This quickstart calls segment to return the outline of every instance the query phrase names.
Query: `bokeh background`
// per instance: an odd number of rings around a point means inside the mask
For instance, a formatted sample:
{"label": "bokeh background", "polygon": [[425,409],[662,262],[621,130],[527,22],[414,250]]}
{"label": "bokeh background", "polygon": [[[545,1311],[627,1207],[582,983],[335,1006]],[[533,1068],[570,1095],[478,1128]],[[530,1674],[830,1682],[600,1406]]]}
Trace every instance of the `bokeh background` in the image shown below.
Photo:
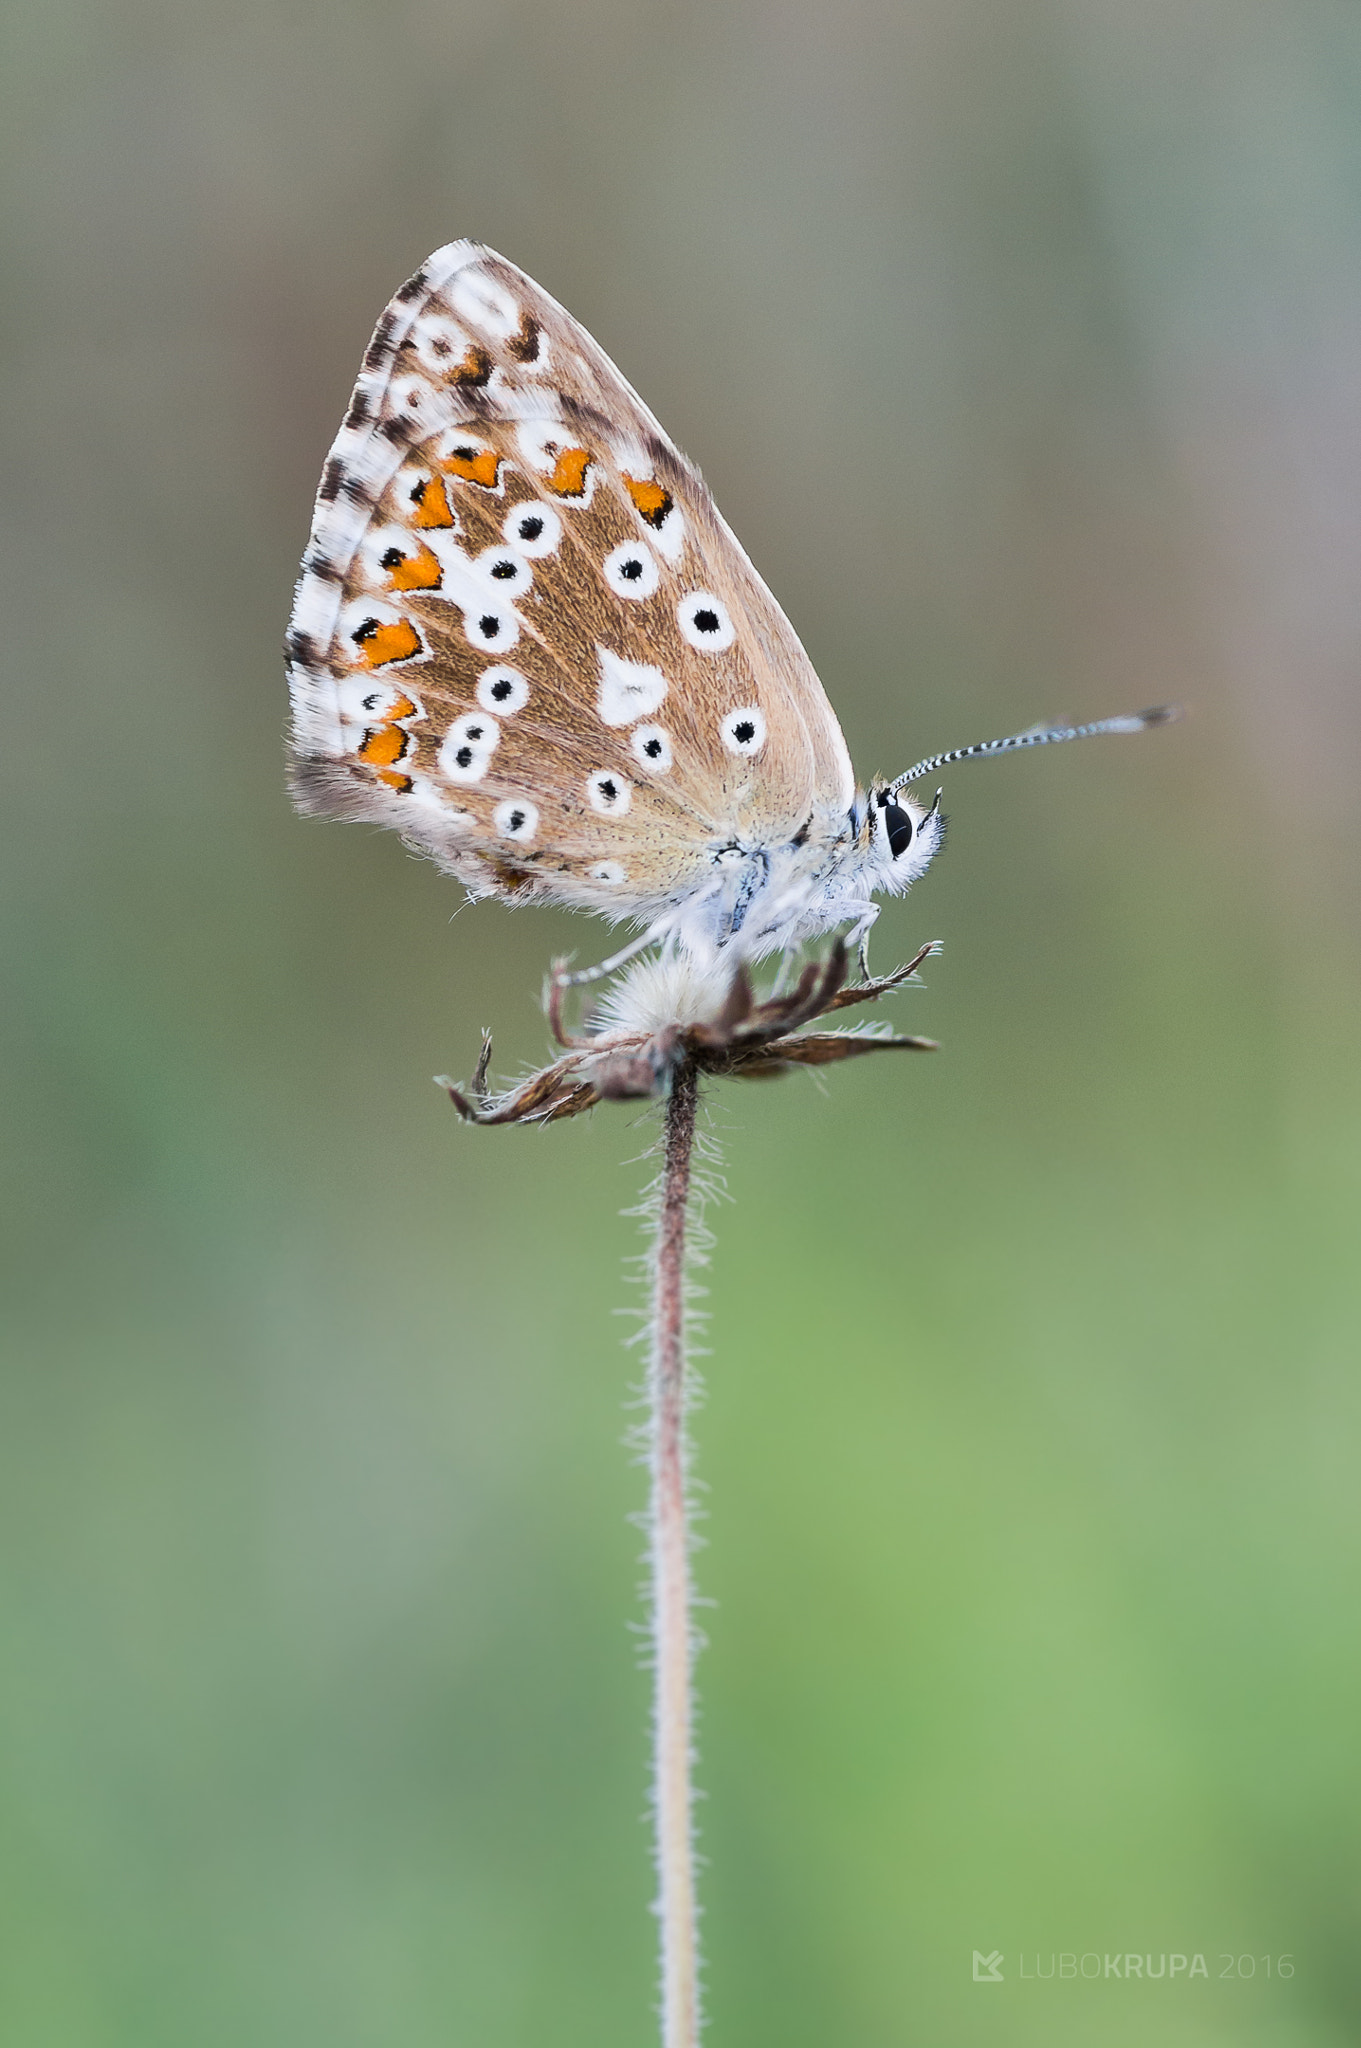
{"label": "bokeh background", "polygon": [[[5,434],[7,1348],[0,1436],[0,2038],[27,2048],[602,2047],[648,2040],[653,1982],[636,1589],[641,1476],[620,1444],[638,1363],[619,1348],[649,1119],[623,1109],[546,1133],[463,1130],[429,1076],[468,1070],[487,1022],[506,1071],[541,1055],[543,964],[604,941],[586,920],[478,907],[380,833],[293,817],[283,793],[281,635],[318,471],[381,305],[433,246],[471,232],[509,253],[586,321],[689,452],[807,640],[864,773],[1033,721],[1179,698],[1192,716],[1169,733],[952,771],[948,853],[875,933],[879,964],[932,937],[946,948],[896,1013],[943,1051],[710,1099],[731,1187],[711,1273],[702,1739],[711,2040],[760,2048],[994,2043],[1332,2046],[1361,2032],[1358,1495],[1358,459],[1361,455],[1361,19],[1341,0],[849,0],[804,4],[11,0],[3,81]],[[1055,1955],[1203,1952],[1205,1981],[1035,1980]],[[972,1950],[1004,1951],[1002,1985],[972,1983]]]}

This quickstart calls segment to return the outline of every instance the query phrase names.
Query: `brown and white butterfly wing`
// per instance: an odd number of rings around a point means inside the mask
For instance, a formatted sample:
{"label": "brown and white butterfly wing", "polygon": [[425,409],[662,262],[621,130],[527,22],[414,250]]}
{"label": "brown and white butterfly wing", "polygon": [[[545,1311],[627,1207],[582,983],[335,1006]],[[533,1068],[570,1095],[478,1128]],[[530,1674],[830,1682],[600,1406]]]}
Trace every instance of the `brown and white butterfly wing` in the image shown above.
{"label": "brown and white butterfly wing", "polygon": [[470,241],[439,250],[394,298],[376,328],[349,410],[324,471],[287,642],[293,713],[292,785],[303,808],[389,823],[477,892],[571,902],[616,916],[649,916],[705,887],[717,847],[770,843],[846,814],[854,776],[836,718],[792,629],[715,508],[702,481],[598,346],[562,308],[514,266]]}

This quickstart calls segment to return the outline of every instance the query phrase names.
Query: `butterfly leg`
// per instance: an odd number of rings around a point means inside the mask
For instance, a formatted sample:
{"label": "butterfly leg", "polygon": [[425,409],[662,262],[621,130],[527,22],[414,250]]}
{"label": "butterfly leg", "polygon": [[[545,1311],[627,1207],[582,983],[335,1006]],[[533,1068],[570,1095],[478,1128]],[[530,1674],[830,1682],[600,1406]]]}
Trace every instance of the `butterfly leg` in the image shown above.
{"label": "butterfly leg", "polygon": [[581,1050],[590,1048],[591,1039],[568,1031],[563,1014],[563,1002],[566,989],[570,984],[571,977],[567,973],[565,960],[555,960],[551,968],[545,996],[545,1011],[552,1036],[557,1044],[567,1050]]}
{"label": "butterfly leg", "polygon": [[868,949],[869,933],[880,912],[880,905],[871,903],[865,906],[859,919],[847,935],[845,943],[847,952],[855,948],[861,981],[867,984],[871,979]]}
{"label": "butterfly leg", "polygon": [[571,972],[555,969],[554,980],[563,987],[580,986],[602,979],[630,960],[670,929],[670,919],[664,919],[656,922],[639,937],[604,961],[591,968]]}
{"label": "butterfly leg", "polygon": [[780,953],[778,967],[769,992],[768,1000],[775,1000],[782,997],[789,980],[795,956],[795,948],[786,946]]}

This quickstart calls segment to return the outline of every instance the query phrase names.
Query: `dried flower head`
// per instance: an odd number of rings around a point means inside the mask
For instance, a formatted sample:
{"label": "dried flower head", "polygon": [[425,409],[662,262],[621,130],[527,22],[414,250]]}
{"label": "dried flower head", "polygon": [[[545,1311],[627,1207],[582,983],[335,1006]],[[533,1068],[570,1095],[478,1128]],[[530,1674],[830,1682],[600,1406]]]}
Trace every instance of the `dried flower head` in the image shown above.
{"label": "dried flower head", "polygon": [[[486,1085],[493,1041],[487,1033],[472,1080],[462,1088],[444,1076],[439,1081],[464,1119],[477,1124],[543,1123],[577,1115],[603,1101],[636,1100],[668,1096],[679,1070],[690,1067],[698,1074],[751,1079],[773,1078],[801,1067],[817,1067],[884,1050],[934,1050],[936,1041],[870,1027],[814,1032],[804,1027],[837,1011],[874,1001],[917,980],[916,970],[936,946],[927,943],[906,965],[883,977],[846,985],[847,951],[838,938],[824,961],[806,964],[793,989],[757,1000],[746,966],[738,969],[708,1015],[689,1020],[680,1000],[668,1022],[646,1017],[658,994],[655,963],[636,968],[633,988],[627,982],[610,997],[598,1029],[569,1033],[562,1015],[568,979],[560,963],[551,977],[545,1004],[550,1026],[564,1056],[498,1094]],[[653,986],[638,986],[649,975]]]}

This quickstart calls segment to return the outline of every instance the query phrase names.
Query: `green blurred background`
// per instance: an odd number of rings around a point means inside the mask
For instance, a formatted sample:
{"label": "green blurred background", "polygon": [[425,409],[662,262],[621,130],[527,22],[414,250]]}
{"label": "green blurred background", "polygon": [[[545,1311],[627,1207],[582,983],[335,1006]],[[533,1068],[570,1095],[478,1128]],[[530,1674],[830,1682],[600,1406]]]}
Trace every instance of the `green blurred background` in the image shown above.
{"label": "green blurred background", "polygon": [[[637,1363],[618,1348],[648,1120],[622,1108],[545,1133],[465,1131],[428,1077],[468,1070],[487,1022],[506,1071],[541,1055],[543,964],[605,937],[583,919],[478,907],[384,835],[293,817],[283,794],[281,635],[319,468],[382,303],[436,244],[471,233],[508,252],[588,324],[695,459],[810,646],[863,773],[1032,721],[1180,698],[1194,715],[1168,734],[953,771],[947,855],[875,934],[883,967],[927,937],[946,948],[894,1014],[943,1051],[710,1098],[734,1197],[718,1222],[700,1467],[709,1486],[702,1742],[711,2040],[754,2048],[1012,2043],[1337,2044],[1361,2037],[1357,1147],[1358,455],[1361,451],[1361,17],[1338,0],[952,0],[194,5],[11,0],[3,105],[6,463],[7,1345],[1,1447],[0,2038],[21,2048],[577,2048],[646,2042],[653,1985],[636,1592],[641,1477],[620,1444]],[[1205,1982],[1021,1981],[1055,1953],[1204,1952]],[[1004,1951],[1002,1985],[971,1982],[972,1949]]]}

